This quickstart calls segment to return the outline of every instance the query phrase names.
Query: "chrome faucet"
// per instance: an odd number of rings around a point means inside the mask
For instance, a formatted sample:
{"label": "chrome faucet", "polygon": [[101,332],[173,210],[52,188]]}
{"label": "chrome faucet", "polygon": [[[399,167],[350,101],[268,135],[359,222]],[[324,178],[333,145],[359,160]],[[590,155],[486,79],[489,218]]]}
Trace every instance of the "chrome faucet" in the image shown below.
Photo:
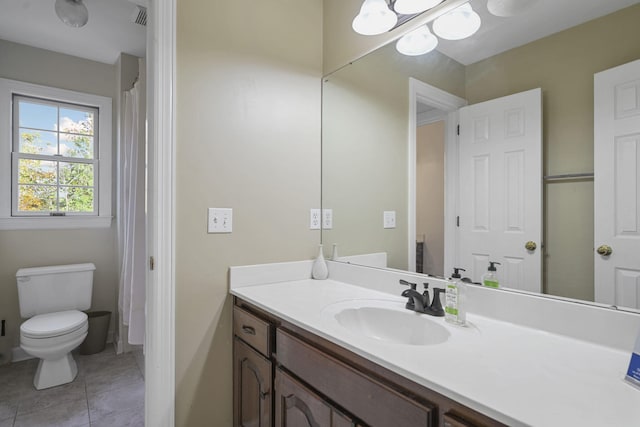
{"label": "chrome faucet", "polygon": [[408,282],[404,280],[400,280],[400,284],[411,287],[403,291],[401,295],[409,299],[404,308],[417,312],[439,317],[444,316],[444,311],[440,299],[440,294],[445,290],[442,288],[434,288],[434,298],[431,302],[428,288],[430,284],[426,283],[423,283],[424,291],[421,295],[416,289],[416,284]]}

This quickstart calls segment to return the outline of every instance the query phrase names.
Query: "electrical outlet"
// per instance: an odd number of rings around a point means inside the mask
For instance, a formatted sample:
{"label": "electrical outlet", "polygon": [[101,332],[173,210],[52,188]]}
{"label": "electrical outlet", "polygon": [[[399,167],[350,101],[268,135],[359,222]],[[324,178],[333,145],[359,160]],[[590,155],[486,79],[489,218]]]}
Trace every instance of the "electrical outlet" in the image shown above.
{"label": "electrical outlet", "polygon": [[309,228],[312,230],[319,230],[321,227],[321,210],[319,209],[310,209],[310,223]]}
{"label": "electrical outlet", "polygon": [[232,208],[208,208],[208,233],[232,233]]}
{"label": "electrical outlet", "polygon": [[384,211],[383,214],[383,228],[387,229],[391,229],[396,227],[396,211]]}
{"label": "electrical outlet", "polygon": [[322,229],[327,230],[332,229],[332,209],[322,209]]}

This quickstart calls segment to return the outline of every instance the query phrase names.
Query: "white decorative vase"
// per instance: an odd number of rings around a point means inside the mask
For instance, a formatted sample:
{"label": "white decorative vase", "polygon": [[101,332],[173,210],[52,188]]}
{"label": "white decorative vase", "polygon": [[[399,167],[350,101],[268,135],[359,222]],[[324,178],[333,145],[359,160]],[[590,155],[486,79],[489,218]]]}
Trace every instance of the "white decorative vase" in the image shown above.
{"label": "white decorative vase", "polygon": [[328,267],[323,254],[323,247],[321,243],[319,246],[319,252],[317,258],[314,260],[312,268],[312,278],[318,280],[324,280],[328,278]]}

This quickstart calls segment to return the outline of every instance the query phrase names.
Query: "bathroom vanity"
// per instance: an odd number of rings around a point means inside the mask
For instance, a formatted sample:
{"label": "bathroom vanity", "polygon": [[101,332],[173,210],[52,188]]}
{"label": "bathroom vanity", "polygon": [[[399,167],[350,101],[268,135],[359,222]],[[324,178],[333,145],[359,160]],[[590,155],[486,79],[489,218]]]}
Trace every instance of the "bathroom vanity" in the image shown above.
{"label": "bathroom vanity", "polygon": [[[289,322],[272,315],[237,297],[234,308],[234,402],[235,426],[249,425],[251,420],[261,419],[259,425],[294,426],[309,425],[341,427],[346,426],[447,426],[451,427],[476,426],[500,426],[504,425],[389,370]],[[270,354],[263,350],[274,349]]]}
{"label": "bathroom vanity", "polygon": [[[406,311],[398,280],[426,279],[422,276],[330,262],[330,280],[319,281],[308,279],[311,263],[303,262],[231,268],[231,292],[234,296],[234,425],[272,426],[509,426],[600,425],[640,426],[640,393],[623,381],[631,346],[640,322],[637,315],[515,293],[473,287],[470,296],[469,327],[462,328],[447,324],[441,319]],[[498,303],[508,303],[505,311],[492,303],[498,293]],[[609,316],[606,327],[598,327],[604,315]],[[612,326],[616,334],[605,333]],[[434,288],[440,284],[431,280]]]}

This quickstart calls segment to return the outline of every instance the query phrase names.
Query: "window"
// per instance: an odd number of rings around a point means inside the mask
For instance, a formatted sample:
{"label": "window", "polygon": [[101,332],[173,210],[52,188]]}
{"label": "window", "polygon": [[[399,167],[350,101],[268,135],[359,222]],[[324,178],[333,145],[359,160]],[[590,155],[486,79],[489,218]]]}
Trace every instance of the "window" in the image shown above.
{"label": "window", "polygon": [[13,115],[12,216],[36,215],[97,214],[98,201],[96,197],[95,185],[98,181],[96,173],[98,168],[96,149],[98,143],[95,131],[98,127],[97,116],[99,111],[95,108],[14,95],[13,100]]}
{"label": "window", "polygon": [[108,227],[111,221],[111,102],[109,98],[35,85],[0,78],[0,118],[11,130],[0,137],[0,229],[40,228]]}

